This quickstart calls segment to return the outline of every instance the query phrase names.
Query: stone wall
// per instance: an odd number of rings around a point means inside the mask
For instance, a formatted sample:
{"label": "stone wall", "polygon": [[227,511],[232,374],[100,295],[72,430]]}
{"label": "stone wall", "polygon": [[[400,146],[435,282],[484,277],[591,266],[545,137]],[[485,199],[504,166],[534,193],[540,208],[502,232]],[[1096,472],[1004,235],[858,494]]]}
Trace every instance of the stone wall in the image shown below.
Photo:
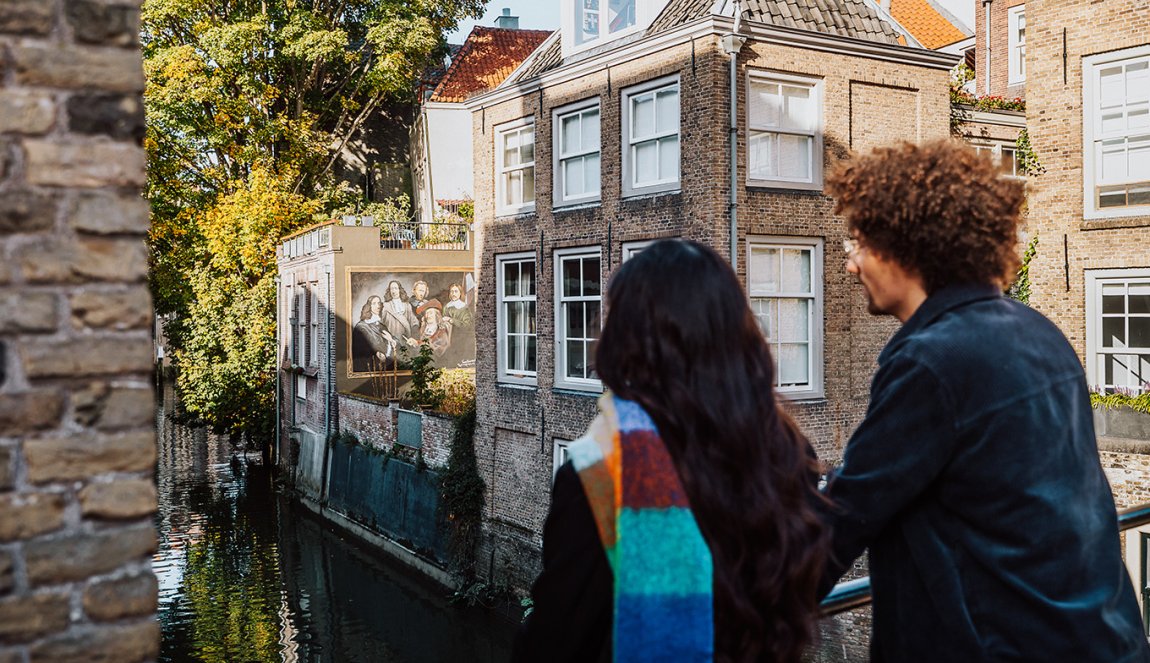
{"label": "stone wall", "polygon": [[151,306],[145,283],[147,259],[143,238],[148,228],[148,206],[139,196],[144,180],[142,69],[137,41],[139,0],[5,0],[0,6],[0,309],[0,500],[0,662],[145,661],[158,655],[157,586],[149,562],[156,545],[152,516],[156,508],[154,412],[151,387]]}

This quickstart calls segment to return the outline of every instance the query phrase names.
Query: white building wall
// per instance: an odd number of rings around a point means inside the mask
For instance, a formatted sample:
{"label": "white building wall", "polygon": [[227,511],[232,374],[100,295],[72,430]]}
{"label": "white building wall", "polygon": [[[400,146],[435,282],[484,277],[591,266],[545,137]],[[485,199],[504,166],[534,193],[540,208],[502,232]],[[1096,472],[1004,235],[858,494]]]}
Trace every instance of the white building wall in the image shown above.
{"label": "white building wall", "polygon": [[431,222],[435,209],[435,200],[473,199],[472,121],[470,112],[460,104],[427,102],[423,107],[415,129],[423,134],[413,137],[413,143],[421,148],[415,156],[423,162],[414,166],[417,208],[421,222]]}

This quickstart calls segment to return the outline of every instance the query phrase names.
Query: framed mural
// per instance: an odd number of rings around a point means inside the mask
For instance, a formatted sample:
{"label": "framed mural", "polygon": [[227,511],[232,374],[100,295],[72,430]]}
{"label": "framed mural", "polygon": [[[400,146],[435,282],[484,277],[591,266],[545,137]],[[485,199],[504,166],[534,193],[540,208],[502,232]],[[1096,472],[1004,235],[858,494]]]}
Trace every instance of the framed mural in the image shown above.
{"label": "framed mural", "polygon": [[476,284],[473,273],[455,268],[408,270],[371,267],[348,267],[346,281],[348,309],[344,318],[345,329],[347,378],[376,378],[382,375],[409,375],[410,362],[424,342],[430,345],[436,366],[442,368],[473,368],[475,363],[475,334],[474,317]]}

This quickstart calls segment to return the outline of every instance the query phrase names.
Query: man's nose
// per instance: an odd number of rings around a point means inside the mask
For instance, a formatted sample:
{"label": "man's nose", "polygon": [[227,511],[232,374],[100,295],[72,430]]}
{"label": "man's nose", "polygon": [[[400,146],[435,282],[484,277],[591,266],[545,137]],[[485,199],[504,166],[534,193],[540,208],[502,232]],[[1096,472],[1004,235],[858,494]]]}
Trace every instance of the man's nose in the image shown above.
{"label": "man's nose", "polygon": [[859,274],[859,269],[852,257],[847,257],[845,264],[845,269],[848,273],[855,274]]}

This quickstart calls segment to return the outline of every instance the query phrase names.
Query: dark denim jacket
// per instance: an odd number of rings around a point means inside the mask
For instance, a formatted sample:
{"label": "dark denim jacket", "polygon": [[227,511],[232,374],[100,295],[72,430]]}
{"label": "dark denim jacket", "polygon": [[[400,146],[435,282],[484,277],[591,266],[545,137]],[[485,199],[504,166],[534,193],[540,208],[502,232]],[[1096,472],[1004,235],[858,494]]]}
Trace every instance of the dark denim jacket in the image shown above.
{"label": "dark denim jacket", "polygon": [[868,547],[874,603],[872,661],[998,661],[1101,662],[1150,661],[1132,585],[1121,559],[1115,505],[1099,461],[1085,377],[1077,356],[1056,326],[1034,310],[1005,298],[989,285],[946,288],[930,296],[881,352],[866,418],[846,446],[842,467],[833,474],[826,490],[838,509],[828,517],[833,529],[833,557],[823,591]]}

